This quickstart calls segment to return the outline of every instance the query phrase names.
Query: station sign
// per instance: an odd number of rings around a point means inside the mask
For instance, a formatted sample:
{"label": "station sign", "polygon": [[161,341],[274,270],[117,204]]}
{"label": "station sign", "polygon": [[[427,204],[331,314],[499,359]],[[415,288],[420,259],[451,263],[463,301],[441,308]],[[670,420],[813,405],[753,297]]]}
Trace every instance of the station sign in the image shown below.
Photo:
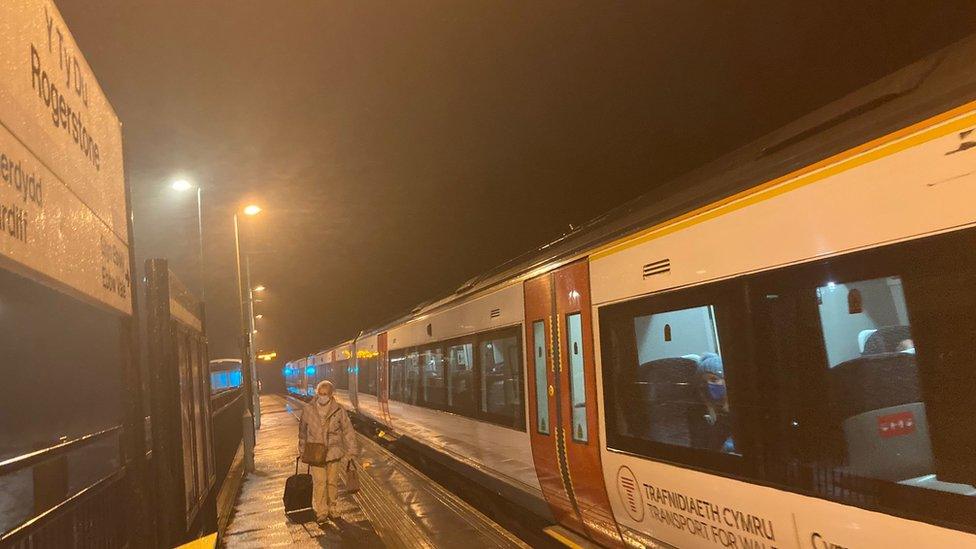
{"label": "station sign", "polygon": [[131,277],[121,129],[119,120],[53,2],[49,0],[3,0],[0,4],[0,102],[0,265],[66,292],[126,314],[131,314]]}

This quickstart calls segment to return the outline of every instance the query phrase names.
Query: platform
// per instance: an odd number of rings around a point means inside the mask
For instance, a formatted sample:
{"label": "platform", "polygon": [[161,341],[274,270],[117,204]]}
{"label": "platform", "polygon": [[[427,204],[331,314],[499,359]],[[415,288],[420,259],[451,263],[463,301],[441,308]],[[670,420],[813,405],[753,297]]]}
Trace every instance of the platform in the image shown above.
{"label": "platform", "polygon": [[298,402],[280,395],[261,396],[262,428],[258,432],[255,453],[255,471],[245,479],[222,544],[226,547],[410,547],[529,547],[525,543],[412,467],[365,436],[359,435],[362,454],[359,461],[361,489],[357,494],[349,494],[340,483],[340,519],[320,525],[313,521],[302,523],[290,522],[284,514],[282,496],[285,481],[293,472],[297,450]]}

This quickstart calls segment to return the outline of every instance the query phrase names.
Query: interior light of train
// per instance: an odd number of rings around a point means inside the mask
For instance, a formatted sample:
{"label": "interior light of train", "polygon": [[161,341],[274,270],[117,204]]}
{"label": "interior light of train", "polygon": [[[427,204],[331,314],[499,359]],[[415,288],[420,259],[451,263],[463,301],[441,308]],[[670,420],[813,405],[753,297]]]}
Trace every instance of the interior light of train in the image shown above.
{"label": "interior light of train", "polygon": [[315,375],[316,371],[315,367],[310,366],[306,368],[305,373],[310,376]]}

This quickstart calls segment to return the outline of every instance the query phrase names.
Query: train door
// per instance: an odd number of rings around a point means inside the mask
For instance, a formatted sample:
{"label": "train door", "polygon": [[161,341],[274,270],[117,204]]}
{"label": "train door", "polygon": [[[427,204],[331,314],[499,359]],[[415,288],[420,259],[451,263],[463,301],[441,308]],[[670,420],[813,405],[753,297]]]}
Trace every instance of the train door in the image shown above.
{"label": "train door", "polygon": [[622,545],[612,514],[602,475],[596,393],[596,382],[588,262],[583,260],[526,281],[524,287],[529,395],[530,435],[534,462],[544,494],[555,517],[560,523],[606,545]]}
{"label": "train door", "polygon": [[360,412],[359,407],[358,395],[359,375],[360,364],[361,360],[357,351],[359,342],[354,340],[350,346],[350,350],[351,354],[348,362],[349,366],[347,366],[348,372],[348,394],[353,407],[358,414]]}
{"label": "train door", "polygon": [[384,422],[390,426],[390,417],[388,401],[389,395],[389,386],[388,379],[389,375],[388,356],[388,332],[383,332],[377,335],[377,396]]}

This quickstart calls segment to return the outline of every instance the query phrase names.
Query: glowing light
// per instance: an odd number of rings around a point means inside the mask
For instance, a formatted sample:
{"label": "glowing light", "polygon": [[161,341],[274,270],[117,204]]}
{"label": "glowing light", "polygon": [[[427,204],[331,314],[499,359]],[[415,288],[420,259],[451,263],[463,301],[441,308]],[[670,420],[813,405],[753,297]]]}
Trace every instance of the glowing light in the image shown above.
{"label": "glowing light", "polygon": [[263,314],[259,314],[254,317],[257,319],[261,319],[263,318]]}
{"label": "glowing light", "polygon": [[184,179],[178,179],[172,182],[171,187],[175,190],[181,192],[189,190],[194,187],[190,182]]}
{"label": "glowing light", "polygon": [[253,216],[259,214],[262,210],[262,208],[254,204],[250,204],[243,208],[243,213],[248,216]]}
{"label": "glowing light", "polygon": [[310,376],[314,376],[316,373],[316,368],[312,366],[308,367],[307,367],[305,371],[306,375]]}
{"label": "glowing light", "polygon": [[254,293],[255,292],[261,292],[266,290],[266,287],[263,285],[259,285],[253,288]]}

